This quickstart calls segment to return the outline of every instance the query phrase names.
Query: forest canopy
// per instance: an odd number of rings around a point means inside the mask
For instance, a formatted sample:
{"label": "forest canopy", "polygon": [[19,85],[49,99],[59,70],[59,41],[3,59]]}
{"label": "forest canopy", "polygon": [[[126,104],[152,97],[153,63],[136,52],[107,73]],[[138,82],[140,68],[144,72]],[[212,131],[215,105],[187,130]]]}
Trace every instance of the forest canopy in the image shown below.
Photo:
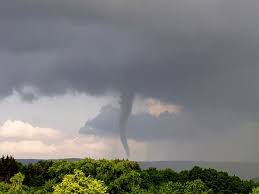
{"label": "forest canopy", "polygon": [[250,194],[248,193],[257,194],[259,189],[259,185],[251,180],[242,180],[236,176],[230,176],[229,173],[217,171],[213,169],[203,169],[199,167],[195,167],[190,170],[185,170],[178,173],[171,169],[164,169],[160,170],[153,168],[142,170],[137,162],[126,160],[105,160],[107,159],[96,160],[88,158],[72,162],[68,160],[58,160],[54,161],[50,160],[39,161],[33,164],[24,165],[17,162],[12,156],[3,156],[0,161],[0,193],[25,193],[48,194],[52,193],[57,194],[69,193],[92,194],[182,194]]}

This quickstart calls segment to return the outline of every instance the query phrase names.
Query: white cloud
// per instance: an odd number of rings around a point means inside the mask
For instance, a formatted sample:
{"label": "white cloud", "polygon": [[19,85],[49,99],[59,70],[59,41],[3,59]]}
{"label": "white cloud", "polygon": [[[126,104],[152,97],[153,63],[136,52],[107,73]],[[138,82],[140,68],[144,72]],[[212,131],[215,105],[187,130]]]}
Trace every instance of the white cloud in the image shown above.
{"label": "white cloud", "polygon": [[47,154],[55,152],[56,149],[54,145],[49,145],[44,143],[40,141],[30,140],[22,140],[22,141],[15,142],[17,141],[5,141],[0,143],[0,152],[2,153],[15,155],[18,154]]}
{"label": "white cloud", "polygon": [[[118,137],[114,137],[104,138],[93,135],[72,135],[67,133],[63,133],[57,129],[47,128],[35,127],[29,123],[24,122],[20,121],[11,121],[9,120],[5,122],[0,127],[0,153],[12,155],[16,158],[64,158],[80,158],[84,157],[101,158],[124,158],[126,157],[120,141]],[[138,159],[145,156],[145,143],[138,142],[134,140],[130,140],[130,144],[134,153],[133,159]]]}
{"label": "white cloud", "polygon": [[12,138],[31,139],[49,139],[54,140],[62,137],[62,133],[57,130],[51,128],[47,128],[35,127],[28,123],[16,120],[14,121],[9,120],[5,122],[4,123],[0,128],[0,137],[5,138]]}
{"label": "white cloud", "polygon": [[[177,104],[175,104],[167,102],[154,98],[147,98],[140,96],[136,96],[134,100],[132,114],[135,115],[146,113],[151,115],[155,117],[159,117],[160,115],[164,113],[168,113],[176,115],[179,114],[184,111],[184,107]],[[111,105],[116,108],[120,108],[114,103]]]}
{"label": "white cloud", "polygon": [[182,108],[181,106],[168,103],[163,102],[155,99],[150,98],[145,101],[145,104],[147,112],[152,115],[158,117],[163,113],[173,113],[177,114],[177,113],[181,112]]}

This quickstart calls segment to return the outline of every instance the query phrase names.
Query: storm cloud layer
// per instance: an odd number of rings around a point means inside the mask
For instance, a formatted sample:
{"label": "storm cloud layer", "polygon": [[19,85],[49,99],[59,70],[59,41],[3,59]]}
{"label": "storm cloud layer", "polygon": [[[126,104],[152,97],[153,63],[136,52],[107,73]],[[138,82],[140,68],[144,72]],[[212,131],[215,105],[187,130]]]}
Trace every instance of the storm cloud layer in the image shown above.
{"label": "storm cloud layer", "polygon": [[42,95],[49,95],[62,94],[68,89],[96,94],[101,94],[111,89],[120,90],[128,87],[141,95],[159,98],[188,106],[202,106],[221,107],[248,111],[258,109],[258,88],[257,83],[259,39],[258,11],[259,3],[255,2],[229,1],[197,1],[193,2],[185,1],[178,2],[136,1],[68,1],[32,1],[26,0],[22,2],[13,0],[9,1],[3,0],[1,4],[1,30],[0,34],[1,50],[1,96],[7,96],[14,89],[20,90],[27,85],[37,88]]}
{"label": "storm cloud layer", "polygon": [[259,109],[259,90],[258,86],[259,58],[259,1],[252,1],[196,0],[166,1],[144,0],[140,1],[116,0],[103,1],[99,0],[1,0],[0,5],[0,95],[3,99],[16,91],[26,100],[32,100],[44,96],[63,95],[69,91],[101,96],[111,92],[120,93],[125,90],[146,98],[153,98],[179,105],[189,112],[196,113],[201,117],[207,115],[215,111],[222,114],[226,112],[237,119],[257,121]]}

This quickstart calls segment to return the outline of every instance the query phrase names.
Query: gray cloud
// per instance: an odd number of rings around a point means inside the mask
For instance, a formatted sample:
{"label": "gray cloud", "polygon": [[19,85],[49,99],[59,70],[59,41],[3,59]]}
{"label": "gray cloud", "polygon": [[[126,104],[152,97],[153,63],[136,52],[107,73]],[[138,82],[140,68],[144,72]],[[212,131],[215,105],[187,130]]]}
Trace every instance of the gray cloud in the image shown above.
{"label": "gray cloud", "polygon": [[142,3],[135,1],[125,1],[121,3],[115,0],[107,2],[99,1],[47,1],[34,1],[26,0],[22,3],[16,0],[1,1],[1,31],[0,35],[1,49],[1,96],[9,95],[12,89],[20,90],[24,85],[31,85],[39,89],[42,95],[55,95],[65,93],[68,89],[96,94],[102,94],[110,90],[121,90],[121,88],[130,88],[140,95],[154,97],[173,102],[189,107],[222,108],[237,111],[257,111],[259,95],[257,84],[259,32],[258,21],[257,2],[232,1],[231,3],[223,1],[169,2],[143,1]]}
{"label": "gray cloud", "polygon": [[[127,129],[127,137],[140,141],[171,140],[191,140],[203,137],[211,137],[220,132],[223,134],[228,132],[234,129],[239,130],[242,123],[242,121],[238,119],[230,113],[212,112],[205,114],[195,110],[195,114],[190,112],[172,113],[165,112],[157,117],[147,113],[132,114],[129,119]],[[103,107],[100,112],[94,119],[87,121],[84,127],[80,129],[80,134],[92,134],[103,137],[118,136],[120,132],[118,125],[120,110],[109,105]]]}
{"label": "gray cloud", "polygon": [[[243,120],[256,121],[259,110],[259,90],[258,86],[259,58],[259,11],[259,2],[255,1],[245,2],[241,0],[225,1],[200,0],[194,1],[158,1],[152,0],[134,1],[69,0],[1,0],[0,5],[0,97],[10,96],[14,90],[18,91],[23,98],[29,100],[43,96],[63,95],[69,91],[102,96],[108,92],[119,92],[129,90],[139,96],[155,98],[182,106],[189,113],[196,116],[186,125],[181,119],[175,122],[175,130],[171,129],[171,120],[163,118],[163,122],[153,125],[158,127],[163,126],[169,135],[176,135],[176,130],[183,134],[187,127],[205,128],[209,131],[219,131],[228,127],[230,121],[235,124],[228,128],[233,128]],[[154,123],[153,119],[143,116],[137,128],[148,123]],[[29,93],[23,90],[27,87],[35,88],[36,93]],[[155,137],[160,135],[151,126],[146,126],[151,128]],[[146,132],[139,130],[139,137],[143,136]],[[224,113],[231,116],[223,118]]]}

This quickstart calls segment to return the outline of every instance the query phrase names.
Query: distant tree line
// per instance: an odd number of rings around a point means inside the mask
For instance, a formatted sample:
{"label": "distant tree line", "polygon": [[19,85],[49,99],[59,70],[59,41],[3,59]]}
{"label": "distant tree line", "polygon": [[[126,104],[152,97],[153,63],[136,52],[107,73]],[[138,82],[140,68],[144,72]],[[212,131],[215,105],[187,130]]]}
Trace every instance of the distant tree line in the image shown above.
{"label": "distant tree line", "polygon": [[40,161],[34,164],[23,165],[15,161],[14,157],[8,156],[3,156],[0,161],[0,193],[11,193],[15,194],[26,193],[47,194],[51,193],[58,194],[74,193],[83,194],[103,194],[107,193],[114,194],[250,194],[259,194],[259,185],[251,180],[242,180],[236,176],[231,176],[224,172],[220,172],[213,169],[203,169],[199,167],[192,168],[194,169],[182,171],[178,173],[170,169],[159,170],[155,168],[150,168],[142,171],[138,163],[126,160],[96,160],[88,158],[72,162],[65,160],[50,161],[50,160]]}

